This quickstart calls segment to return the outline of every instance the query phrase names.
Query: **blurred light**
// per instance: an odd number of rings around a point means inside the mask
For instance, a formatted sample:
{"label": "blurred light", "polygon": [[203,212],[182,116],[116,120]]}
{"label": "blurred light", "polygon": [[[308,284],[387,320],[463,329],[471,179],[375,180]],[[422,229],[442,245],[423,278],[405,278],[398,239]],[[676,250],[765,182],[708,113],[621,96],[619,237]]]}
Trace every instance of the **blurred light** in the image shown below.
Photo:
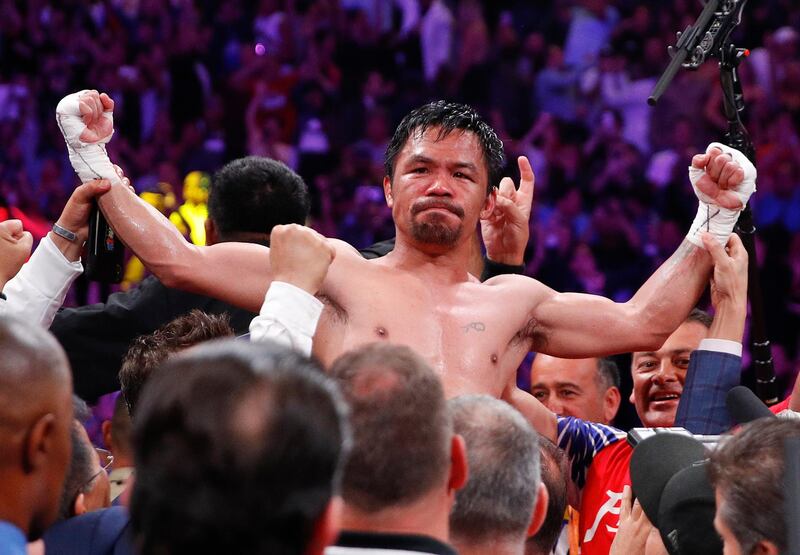
{"label": "blurred light", "polygon": [[261,56],[265,54],[266,50],[265,46],[261,43],[256,43],[254,50],[255,50],[256,55]]}

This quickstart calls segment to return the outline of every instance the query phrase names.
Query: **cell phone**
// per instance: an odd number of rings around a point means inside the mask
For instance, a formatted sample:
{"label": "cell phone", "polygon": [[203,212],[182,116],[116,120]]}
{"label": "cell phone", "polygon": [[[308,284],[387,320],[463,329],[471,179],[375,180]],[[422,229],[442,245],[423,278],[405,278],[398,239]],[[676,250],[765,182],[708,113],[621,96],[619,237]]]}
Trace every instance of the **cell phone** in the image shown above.
{"label": "cell phone", "polygon": [[95,202],[91,210],[89,222],[89,235],[87,243],[87,253],[85,267],[85,275],[89,280],[107,283],[120,283],[122,279],[125,251],[124,245],[114,232]]}

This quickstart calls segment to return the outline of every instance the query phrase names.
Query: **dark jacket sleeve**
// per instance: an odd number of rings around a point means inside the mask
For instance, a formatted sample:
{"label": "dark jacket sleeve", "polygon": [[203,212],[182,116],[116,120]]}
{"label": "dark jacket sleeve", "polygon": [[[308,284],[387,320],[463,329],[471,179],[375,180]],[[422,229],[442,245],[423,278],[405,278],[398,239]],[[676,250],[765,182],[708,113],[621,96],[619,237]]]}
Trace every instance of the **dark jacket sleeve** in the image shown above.
{"label": "dark jacket sleeve", "polygon": [[677,411],[674,425],[685,428],[695,434],[715,435],[727,432],[734,424],[728,412],[725,401],[728,391],[740,383],[741,357],[726,353],[708,350],[696,350],[691,353],[690,361]]}
{"label": "dark jacket sleeve", "polygon": [[67,353],[73,372],[75,393],[88,402],[92,402],[100,396],[120,389],[117,376],[122,359],[132,340],[139,336],[151,333],[163,325],[195,308],[211,314],[228,313],[231,317],[231,324],[237,334],[245,333],[255,314],[232,306],[215,299],[166,287],[153,276],[149,276],[136,288],[129,291],[111,294],[107,303],[60,310],[50,329],[61,343]]}

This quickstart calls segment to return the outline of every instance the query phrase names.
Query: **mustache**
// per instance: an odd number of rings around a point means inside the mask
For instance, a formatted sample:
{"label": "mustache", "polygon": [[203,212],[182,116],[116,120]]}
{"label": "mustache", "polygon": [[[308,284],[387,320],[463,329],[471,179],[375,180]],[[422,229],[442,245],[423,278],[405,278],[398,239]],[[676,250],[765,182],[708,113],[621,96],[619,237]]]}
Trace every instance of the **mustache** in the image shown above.
{"label": "mustache", "polygon": [[415,215],[425,210],[435,208],[441,208],[447,210],[461,218],[464,218],[464,209],[461,207],[451,202],[442,199],[434,198],[426,198],[418,201],[413,205],[411,211],[412,215]]}

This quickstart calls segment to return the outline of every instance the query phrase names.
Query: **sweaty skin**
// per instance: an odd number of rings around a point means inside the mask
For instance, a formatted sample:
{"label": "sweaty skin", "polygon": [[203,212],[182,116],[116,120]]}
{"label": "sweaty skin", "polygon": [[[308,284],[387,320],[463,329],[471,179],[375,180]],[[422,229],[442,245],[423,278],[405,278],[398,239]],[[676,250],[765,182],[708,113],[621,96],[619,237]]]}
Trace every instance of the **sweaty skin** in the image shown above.
{"label": "sweaty skin", "polygon": [[[685,242],[626,304],[599,297],[572,293],[558,293],[531,278],[515,275],[499,276],[482,284],[467,272],[471,236],[480,220],[492,219],[497,192],[486,196],[487,170],[478,140],[472,133],[456,131],[438,140],[436,127],[422,135],[413,133],[396,159],[394,177],[384,179],[384,190],[396,224],[397,240],[395,250],[384,258],[366,261],[352,247],[340,241],[330,240],[337,252],[319,294],[326,306],[314,339],[314,353],[326,365],[345,352],[364,343],[384,340],[408,345],[424,356],[441,375],[448,396],[469,393],[500,395],[525,354],[531,349],[562,357],[585,357],[658,348],[689,312],[707,282],[712,261],[705,250]],[[259,245],[228,243],[199,248],[185,241],[167,219],[124,187],[115,187],[99,201],[106,216],[120,237],[165,284],[208,295],[257,312],[271,278],[268,249]],[[520,190],[533,191],[533,174],[526,159],[522,158]],[[452,239],[449,243],[431,241],[432,236]]]}

